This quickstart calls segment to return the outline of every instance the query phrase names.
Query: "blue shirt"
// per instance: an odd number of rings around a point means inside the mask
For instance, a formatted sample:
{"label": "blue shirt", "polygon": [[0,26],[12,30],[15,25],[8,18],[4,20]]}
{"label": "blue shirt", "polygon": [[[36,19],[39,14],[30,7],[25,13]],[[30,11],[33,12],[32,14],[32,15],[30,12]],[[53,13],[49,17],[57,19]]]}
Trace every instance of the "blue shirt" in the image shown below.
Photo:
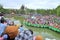
{"label": "blue shirt", "polygon": [[20,29],[20,32],[24,31],[24,28],[22,27],[18,28]]}
{"label": "blue shirt", "polygon": [[5,24],[0,23],[0,36],[1,36],[5,29],[7,25]]}

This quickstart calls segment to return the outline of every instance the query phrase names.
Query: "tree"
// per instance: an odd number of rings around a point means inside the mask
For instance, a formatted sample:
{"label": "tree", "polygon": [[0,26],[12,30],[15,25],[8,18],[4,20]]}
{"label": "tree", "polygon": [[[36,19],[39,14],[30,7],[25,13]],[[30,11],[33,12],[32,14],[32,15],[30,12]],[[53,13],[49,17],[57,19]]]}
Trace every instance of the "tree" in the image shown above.
{"label": "tree", "polygon": [[4,10],[2,5],[0,3],[0,12],[3,12]]}
{"label": "tree", "polygon": [[46,14],[46,10],[44,9],[37,9],[37,11],[36,9],[37,13],[42,14]]}
{"label": "tree", "polygon": [[30,14],[31,13],[35,13],[35,10],[33,9],[29,9]]}
{"label": "tree", "polygon": [[0,9],[3,9],[3,7],[0,3]]}
{"label": "tree", "polygon": [[25,13],[24,7],[25,8],[23,4],[21,7],[20,13],[22,14],[26,14]]}
{"label": "tree", "polygon": [[56,9],[57,12],[57,16],[60,16],[60,4]]}
{"label": "tree", "polygon": [[47,14],[56,14],[56,10],[54,9],[48,9],[47,12]]}

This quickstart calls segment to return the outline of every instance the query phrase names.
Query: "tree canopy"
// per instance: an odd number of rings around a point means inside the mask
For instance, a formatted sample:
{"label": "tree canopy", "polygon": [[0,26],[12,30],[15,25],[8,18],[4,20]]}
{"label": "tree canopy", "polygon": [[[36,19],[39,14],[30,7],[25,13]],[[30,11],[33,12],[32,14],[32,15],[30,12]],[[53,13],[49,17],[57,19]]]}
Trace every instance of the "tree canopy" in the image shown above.
{"label": "tree canopy", "polygon": [[57,16],[60,16],[60,4],[56,9],[57,12]]}
{"label": "tree canopy", "polygon": [[24,14],[35,13],[36,12],[38,14],[44,14],[42,15],[48,14],[46,15],[50,14],[48,15],[53,14],[59,16],[60,16],[60,5],[55,8],[56,9],[46,9],[48,10],[44,9],[35,9],[37,10],[26,8],[23,4],[20,9],[5,9],[2,7],[4,6],[0,4],[0,12],[9,13],[11,13],[13,10],[15,13]]}

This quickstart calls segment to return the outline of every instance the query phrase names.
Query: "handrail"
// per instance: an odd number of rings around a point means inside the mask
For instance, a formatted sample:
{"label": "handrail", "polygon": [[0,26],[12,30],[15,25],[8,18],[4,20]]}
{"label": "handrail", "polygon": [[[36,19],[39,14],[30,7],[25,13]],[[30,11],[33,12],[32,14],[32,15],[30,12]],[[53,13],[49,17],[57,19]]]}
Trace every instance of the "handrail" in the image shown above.
{"label": "handrail", "polygon": [[28,22],[24,22],[25,25],[35,27],[43,28],[47,28],[60,33],[60,29],[56,28],[52,26],[40,24],[32,24]]}

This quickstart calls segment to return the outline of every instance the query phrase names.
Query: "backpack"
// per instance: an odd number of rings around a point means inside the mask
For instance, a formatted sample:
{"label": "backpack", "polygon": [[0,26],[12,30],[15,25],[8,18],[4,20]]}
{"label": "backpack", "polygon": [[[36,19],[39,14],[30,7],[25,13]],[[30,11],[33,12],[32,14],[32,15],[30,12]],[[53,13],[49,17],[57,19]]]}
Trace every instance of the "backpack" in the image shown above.
{"label": "backpack", "polygon": [[16,37],[18,33],[18,27],[14,26],[8,26],[5,31],[5,34],[6,32],[9,36],[11,40],[12,39]]}

